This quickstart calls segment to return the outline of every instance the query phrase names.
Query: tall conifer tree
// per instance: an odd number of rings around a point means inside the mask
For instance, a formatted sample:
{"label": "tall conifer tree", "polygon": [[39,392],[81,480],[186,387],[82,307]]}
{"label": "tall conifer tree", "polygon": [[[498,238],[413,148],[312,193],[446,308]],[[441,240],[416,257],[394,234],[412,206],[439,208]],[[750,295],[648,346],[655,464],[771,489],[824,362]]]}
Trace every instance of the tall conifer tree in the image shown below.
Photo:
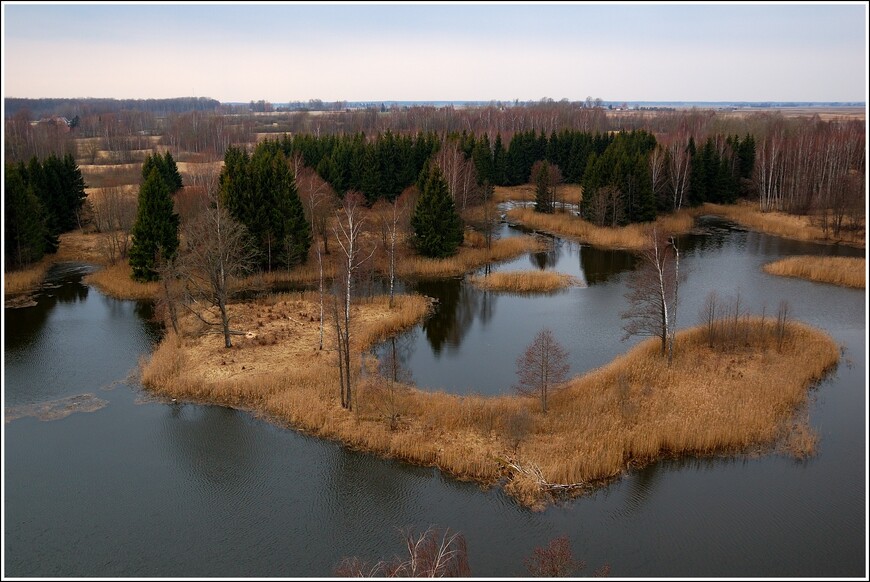
{"label": "tall conifer tree", "polygon": [[169,188],[162,177],[158,168],[154,167],[140,188],[138,200],[137,218],[131,231],[132,242],[128,259],[133,270],[132,277],[139,281],[153,281],[158,279],[157,268],[159,259],[170,259],[175,257],[179,244],[178,231],[180,218],[174,213],[173,202]]}
{"label": "tall conifer tree", "polygon": [[414,244],[419,253],[427,257],[440,258],[454,254],[463,240],[463,226],[441,170],[436,164],[415,207],[411,222],[414,235]]}

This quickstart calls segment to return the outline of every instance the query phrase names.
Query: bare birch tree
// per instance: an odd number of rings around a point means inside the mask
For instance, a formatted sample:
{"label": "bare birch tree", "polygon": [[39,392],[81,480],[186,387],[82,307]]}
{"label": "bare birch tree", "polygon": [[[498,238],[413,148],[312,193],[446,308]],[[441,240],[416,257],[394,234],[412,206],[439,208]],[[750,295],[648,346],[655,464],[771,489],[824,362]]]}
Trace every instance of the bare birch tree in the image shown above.
{"label": "bare birch tree", "polygon": [[342,206],[337,212],[337,221],[334,231],[337,242],[342,251],[341,262],[342,271],[338,280],[341,286],[342,300],[341,312],[339,313],[337,301],[334,302],[336,315],[335,321],[339,347],[339,362],[342,406],[350,411],[353,407],[352,388],[352,377],[350,363],[351,325],[351,304],[354,286],[354,280],[362,265],[373,255],[375,247],[366,252],[362,247],[360,237],[365,223],[360,210],[365,201],[363,195],[356,192],[347,192]]}
{"label": "bare birch tree", "polygon": [[629,308],[621,315],[626,321],[623,340],[635,335],[656,337],[660,339],[662,356],[668,355],[669,363],[673,360],[679,281],[679,252],[673,238],[660,233],[654,228],[650,235],[650,246],[641,252],[642,264],[631,276],[628,281],[629,291],[626,296],[629,301]]}
{"label": "bare birch tree", "polygon": [[[335,198],[334,192],[327,182],[320,178],[314,170],[301,165],[301,157],[297,152],[291,158],[290,163],[297,181],[298,191],[313,232],[314,237],[313,244],[319,272],[319,349],[323,350],[324,330],[324,280],[323,255],[329,254],[328,241],[328,218],[334,208]],[[322,242],[323,247],[316,241],[318,236]]]}
{"label": "bare birch tree", "polygon": [[126,258],[129,246],[129,234],[136,219],[137,209],[137,197],[134,193],[125,192],[123,186],[107,187],[99,196],[95,196],[92,203],[93,213],[93,222],[97,230],[102,234],[100,246],[110,265]]}
{"label": "bare birch tree", "polygon": [[684,198],[688,192],[690,168],[690,155],[687,150],[688,142],[688,136],[682,132],[671,141],[668,147],[668,170],[669,180],[673,201],[673,210],[677,210],[681,209]]}

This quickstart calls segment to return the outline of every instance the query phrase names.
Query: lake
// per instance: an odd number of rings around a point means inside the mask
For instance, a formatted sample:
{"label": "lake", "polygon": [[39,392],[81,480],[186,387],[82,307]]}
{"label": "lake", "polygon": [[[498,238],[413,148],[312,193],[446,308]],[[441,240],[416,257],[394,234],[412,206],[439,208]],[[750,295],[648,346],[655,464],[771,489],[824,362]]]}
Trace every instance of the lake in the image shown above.
{"label": "lake", "polygon": [[[438,525],[465,534],[472,573],[479,576],[524,575],[523,558],[558,535],[568,534],[575,557],[589,564],[581,576],[608,562],[612,576],[863,576],[866,557],[866,292],[764,274],[763,263],[796,254],[864,256],[863,250],[798,242],[742,230],[718,219],[701,218],[696,233],[680,238],[684,280],[678,326],[694,326],[703,299],[712,288],[724,297],[739,291],[745,305],[772,313],[782,298],[790,302],[794,318],[826,330],[845,350],[840,367],[812,390],[809,416],[820,437],[817,455],[804,462],[775,455],[660,461],[592,494],[535,513],[518,505],[497,488],[488,490],[443,476],[438,471],[359,454],[227,408],[167,402],[150,398],[136,380],[136,366],[161,337],[149,304],[111,299],[80,282],[88,267],[66,263],[53,269],[35,307],[4,310],[4,396],[7,417],[31,413],[60,417],[53,421],[25,415],[4,423],[5,487],[5,576],[328,576],[343,556],[383,559],[401,551],[400,528]],[[404,361],[421,387],[459,392],[505,393],[515,381],[515,359],[542,326],[549,326],[570,353],[573,374],[601,366],[639,340],[621,341],[627,275],[637,266],[633,255],[551,238],[551,249],[492,267],[497,270],[549,268],[578,276],[586,285],[552,295],[528,297],[478,291],[462,279],[407,283],[408,288],[438,298],[437,313],[399,339]],[[89,393],[92,412],[45,411],[41,404]],[[502,237],[520,232],[503,225]]]}

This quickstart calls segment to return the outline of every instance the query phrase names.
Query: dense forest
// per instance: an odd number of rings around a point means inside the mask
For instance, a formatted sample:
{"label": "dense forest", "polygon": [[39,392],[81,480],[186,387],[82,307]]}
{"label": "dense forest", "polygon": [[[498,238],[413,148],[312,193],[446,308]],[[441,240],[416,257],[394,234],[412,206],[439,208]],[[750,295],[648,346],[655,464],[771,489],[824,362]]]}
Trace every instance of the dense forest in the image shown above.
{"label": "dense forest", "polygon": [[4,209],[5,261],[4,268],[9,269],[17,268],[38,260],[46,253],[53,253],[58,249],[59,235],[81,226],[81,210],[86,197],[83,177],[73,157],[68,155],[62,158],[52,155],[44,160],[32,158],[29,163],[6,164],[4,181],[5,199]]}
{"label": "dense forest", "polygon": [[[169,152],[195,172],[197,162],[225,162],[222,184],[226,207],[257,238],[262,268],[289,267],[305,258],[313,225],[300,226],[294,242],[288,243],[285,221],[300,214],[297,185],[301,169],[328,185],[340,200],[348,191],[361,193],[367,205],[394,201],[411,187],[422,193],[433,168],[439,168],[457,211],[461,213],[485,200],[494,187],[536,183],[547,193],[538,210],[566,209],[559,184],[582,185],[583,202],[571,211],[600,226],[616,226],[652,220],[659,214],[708,202],[733,204],[739,197],[758,201],[760,208],[809,215],[836,238],[842,229],[860,226],[864,213],[866,133],[861,120],[821,121],[817,116],[790,118],[774,112],[732,117],[709,110],[657,111],[607,111],[594,102],[542,102],[519,105],[494,104],[466,108],[419,106],[317,112],[233,113],[211,110],[218,103],[203,99],[94,101],[70,124],[44,119],[37,121],[14,100],[5,121],[7,249],[6,268],[22,266],[57,248],[57,234],[76,226],[84,196],[80,163],[90,168],[86,175],[100,187],[142,184],[138,167],[155,151]],[[60,195],[55,183],[71,184],[71,194]],[[78,100],[36,100],[48,107]],[[275,217],[263,214],[275,205]],[[539,170],[545,162],[546,180]]]}

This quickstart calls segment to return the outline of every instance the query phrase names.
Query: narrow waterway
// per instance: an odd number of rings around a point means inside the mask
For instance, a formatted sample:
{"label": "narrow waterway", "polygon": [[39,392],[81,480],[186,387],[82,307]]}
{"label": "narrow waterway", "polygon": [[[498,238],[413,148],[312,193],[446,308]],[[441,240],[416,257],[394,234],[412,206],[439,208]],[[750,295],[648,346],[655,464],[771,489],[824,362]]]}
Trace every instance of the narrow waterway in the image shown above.
{"label": "narrow waterway", "polygon": [[[687,278],[682,288],[681,327],[695,324],[702,299],[711,288],[725,296],[737,292],[756,311],[788,299],[795,318],[825,329],[844,347],[843,363],[811,393],[810,422],[820,434],[819,454],[804,463],[776,455],[659,462],[593,494],[537,513],[524,509],[500,492],[446,478],[437,471],[350,452],[336,443],[314,439],[223,407],[180,404],[149,399],[131,373],[160,337],[148,304],[113,300],[80,283],[85,269],[71,264],[55,270],[36,307],[4,311],[5,575],[12,576],[329,576],[342,556],[387,557],[401,550],[399,528],[441,525],[464,533],[473,574],[481,576],[523,575],[523,558],[555,536],[569,535],[575,557],[587,561],[586,574],[608,562],[612,576],[863,576],[866,552],[866,385],[865,292],[767,275],[760,268],[763,263],[794,254],[864,253],[850,249],[802,243],[740,230],[719,220],[701,220],[699,233],[681,238]],[[496,269],[549,268],[579,276],[587,285],[549,296],[525,297],[476,291],[463,278],[437,283],[416,282],[411,287],[439,299],[438,313],[402,338],[405,360],[419,386],[462,392],[502,393],[514,382],[515,358],[541,327],[550,326],[570,352],[573,373],[602,365],[637,341],[620,342],[626,274],[636,266],[632,255],[555,240],[550,252],[527,255]],[[92,406],[79,412],[72,397],[85,394]]]}

